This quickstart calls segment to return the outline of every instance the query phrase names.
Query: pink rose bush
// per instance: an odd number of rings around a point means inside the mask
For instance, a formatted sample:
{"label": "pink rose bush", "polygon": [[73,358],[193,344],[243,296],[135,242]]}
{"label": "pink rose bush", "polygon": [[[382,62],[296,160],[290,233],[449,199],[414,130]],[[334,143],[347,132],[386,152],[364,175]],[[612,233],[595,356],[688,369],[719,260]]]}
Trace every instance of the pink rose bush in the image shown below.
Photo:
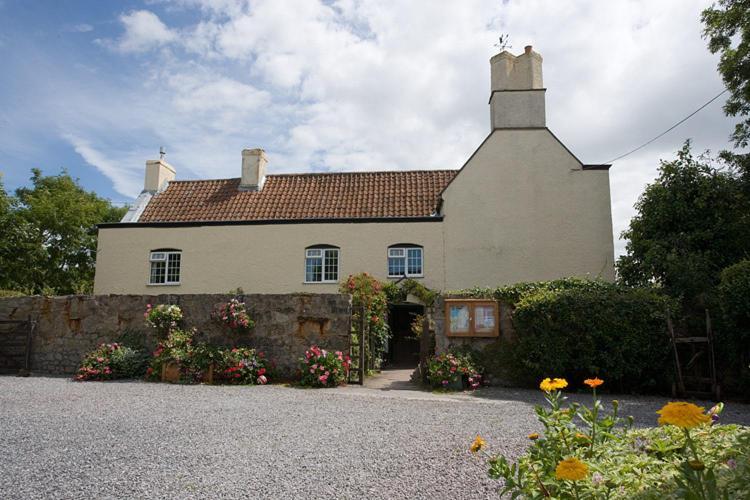
{"label": "pink rose bush", "polygon": [[300,359],[301,385],[313,387],[335,387],[346,382],[351,363],[350,357],[339,351],[331,352],[314,345],[305,351],[305,357]]}
{"label": "pink rose bush", "polygon": [[461,386],[474,390],[480,387],[483,381],[482,370],[472,359],[470,355],[459,353],[446,352],[435,356],[428,361],[428,379],[433,387],[448,389],[452,389],[460,382]]}
{"label": "pink rose bush", "polygon": [[146,367],[146,355],[139,351],[117,343],[102,344],[85,356],[74,378],[77,381],[100,381],[124,378],[133,378],[142,376]]}
{"label": "pink rose bush", "polygon": [[212,315],[215,320],[221,323],[231,330],[240,333],[245,333],[254,327],[254,322],[250,317],[247,311],[245,302],[240,302],[236,297],[226,303],[219,305],[215,310]]}
{"label": "pink rose bush", "polygon": [[264,385],[268,383],[269,379],[269,370],[272,366],[265,357],[263,353],[247,347],[236,347],[229,350],[220,350],[214,376],[216,382],[231,384],[256,385]]}

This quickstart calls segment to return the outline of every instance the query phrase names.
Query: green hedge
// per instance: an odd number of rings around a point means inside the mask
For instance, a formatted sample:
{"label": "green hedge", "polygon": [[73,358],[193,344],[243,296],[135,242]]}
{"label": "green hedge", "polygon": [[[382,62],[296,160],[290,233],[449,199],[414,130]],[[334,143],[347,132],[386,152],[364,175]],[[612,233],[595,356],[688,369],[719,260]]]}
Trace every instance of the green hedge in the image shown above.
{"label": "green hedge", "polygon": [[500,341],[485,348],[482,361],[492,374],[506,377],[521,385],[536,385],[543,377],[564,377],[571,381],[578,381],[596,375],[606,380],[609,390],[626,391],[663,391],[671,386],[673,367],[665,315],[668,306],[673,307],[671,301],[656,290],[629,288],[605,282],[570,278],[548,282],[524,283],[492,290],[482,289],[463,291],[462,295],[476,297],[493,297],[515,306],[512,318],[517,337],[515,342]]}
{"label": "green hedge", "polygon": [[717,364],[723,380],[724,391],[741,394],[746,398],[750,398],[750,340],[750,260],[745,260],[724,269],[721,274],[721,280],[715,293],[722,314],[715,327]]}

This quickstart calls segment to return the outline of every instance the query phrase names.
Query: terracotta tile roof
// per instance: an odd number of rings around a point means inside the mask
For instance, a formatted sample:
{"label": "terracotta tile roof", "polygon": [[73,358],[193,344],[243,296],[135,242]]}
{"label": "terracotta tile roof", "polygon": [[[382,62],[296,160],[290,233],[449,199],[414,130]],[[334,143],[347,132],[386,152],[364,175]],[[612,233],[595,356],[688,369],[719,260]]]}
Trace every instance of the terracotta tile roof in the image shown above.
{"label": "terracotta tile roof", "polygon": [[256,220],[284,220],[403,217],[420,217],[433,215],[437,206],[439,194],[456,174],[456,170],[438,170],[434,171],[408,171],[275,175],[267,176],[262,191],[239,191],[240,178],[214,180],[172,181],[164,191],[155,195],[150,201],[138,221],[143,222],[235,221]]}

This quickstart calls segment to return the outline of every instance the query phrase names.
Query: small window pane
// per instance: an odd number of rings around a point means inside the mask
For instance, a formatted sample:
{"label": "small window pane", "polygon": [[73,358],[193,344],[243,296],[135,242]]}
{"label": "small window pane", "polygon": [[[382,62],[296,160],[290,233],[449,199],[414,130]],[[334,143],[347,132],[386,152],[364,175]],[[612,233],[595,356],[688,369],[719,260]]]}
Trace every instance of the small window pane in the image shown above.
{"label": "small window pane", "polygon": [[162,284],[165,282],[166,272],[166,261],[156,261],[151,263],[150,284]]}
{"label": "small window pane", "polygon": [[465,333],[469,332],[469,326],[470,310],[468,305],[460,304],[462,305],[450,305],[449,310],[450,332],[455,333]]}
{"label": "small window pane", "polygon": [[306,276],[305,281],[310,282],[318,282],[322,281],[322,267],[323,269],[322,257],[308,257],[306,260]]}
{"label": "small window pane", "polygon": [[338,281],[338,249],[329,249],[325,251],[325,254],[324,281]]}
{"label": "small window pane", "polygon": [[180,273],[181,253],[169,253],[167,263],[167,270],[166,283],[180,283]]}
{"label": "small window pane", "polygon": [[404,255],[404,249],[402,248],[393,248],[389,249],[389,256],[392,257],[403,257]]}
{"label": "small window pane", "polygon": [[404,276],[406,268],[405,257],[388,257],[388,272],[389,276]]}
{"label": "small window pane", "polygon": [[408,250],[408,269],[407,271],[409,275],[422,275],[422,248],[414,248]]}
{"label": "small window pane", "polygon": [[307,257],[321,257],[322,255],[322,250],[318,249],[308,249],[306,252]]}

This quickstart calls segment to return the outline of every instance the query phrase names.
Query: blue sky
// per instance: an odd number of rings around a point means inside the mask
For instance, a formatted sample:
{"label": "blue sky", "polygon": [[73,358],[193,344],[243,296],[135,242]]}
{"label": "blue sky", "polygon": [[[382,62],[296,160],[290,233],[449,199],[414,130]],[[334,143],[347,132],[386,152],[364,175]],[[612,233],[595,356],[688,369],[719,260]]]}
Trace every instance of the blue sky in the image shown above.
{"label": "blue sky", "polygon": [[[87,188],[118,202],[132,200],[141,188],[145,160],[157,157],[161,145],[181,178],[239,177],[242,148],[262,147],[268,152],[270,173],[313,171],[459,168],[489,132],[489,59],[498,49],[494,45],[500,33],[510,33],[511,51],[519,53],[527,43],[543,54],[548,126],[586,163],[604,162],[660,133],[723,89],[715,69],[717,58],[709,54],[700,35],[699,12],[711,2],[695,0],[578,2],[468,0],[460,2],[417,0],[406,2],[344,0],[332,1],[156,0],[140,1],[0,0],[0,171],[7,189],[27,183],[32,166],[51,174],[65,168]],[[723,116],[720,99],[675,131],[611,168],[614,235],[625,229],[642,186],[654,178],[659,158],[670,158],[686,138],[692,138],[697,149],[726,149],[733,122]]]}

